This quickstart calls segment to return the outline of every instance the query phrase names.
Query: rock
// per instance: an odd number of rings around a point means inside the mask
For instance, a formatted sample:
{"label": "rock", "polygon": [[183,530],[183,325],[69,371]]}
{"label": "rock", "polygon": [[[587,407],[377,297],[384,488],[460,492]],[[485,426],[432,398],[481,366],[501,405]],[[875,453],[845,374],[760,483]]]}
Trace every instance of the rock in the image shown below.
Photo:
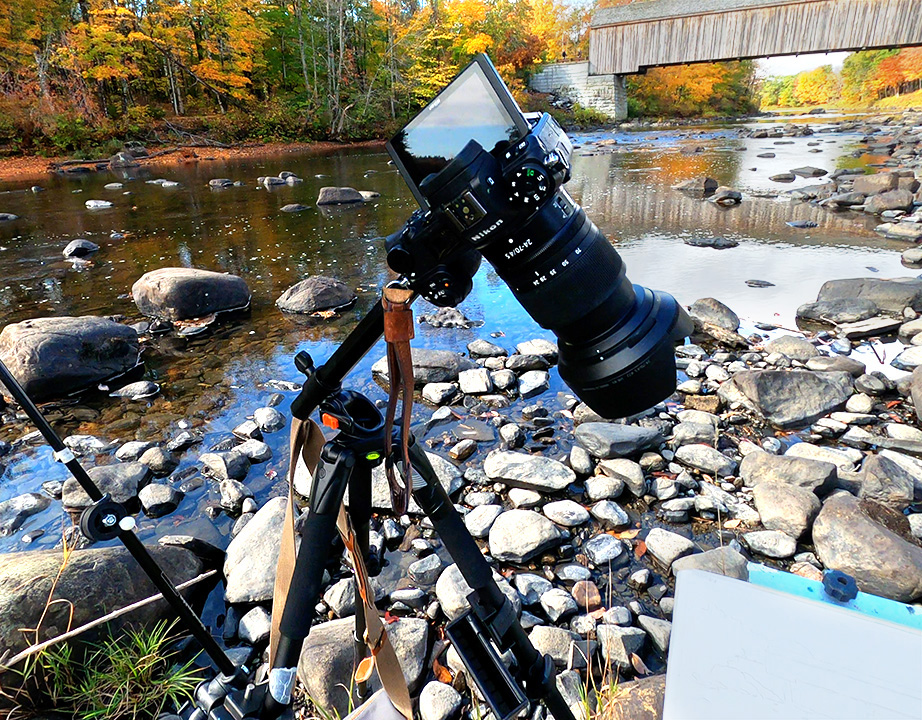
{"label": "rock", "polygon": [[464,520],[465,526],[470,534],[475,538],[483,538],[487,536],[492,526],[496,519],[503,511],[502,506],[489,504],[476,507],[464,516]]}
{"label": "rock", "polygon": [[645,539],[648,553],[661,565],[668,570],[676,560],[690,554],[695,551],[696,547],[692,541],[679,534],[659,528],[652,528]]}
{"label": "rock", "polygon": [[794,181],[796,177],[793,173],[788,172],[784,173],[781,173],[770,176],[769,179],[774,182],[785,183],[789,183]]}
{"label": "rock", "polygon": [[867,199],[864,205],[865,212],[873,214],[879,214],[885,211],[892,210],[910,210],[913,205],[914,197],[912,193],[907,190],[898,189],[872,196]]}
{"label": "rock", "polygon": [[0,333],[0,358],[34,401],[39,401],[68,394],[129,371],[137,365],[140,351],[137,334],[134,329],[101,317],[62,317],[37,318],[7,325]]}
{"label": "rock", "polygon": [[[450,620],[455,619],[470,607],[467,597],[471,592],[471,588],[464,579],[459,568],[456,564],[452,564],[443,571],[436,584],[435,592],[442,610]],[[493,577],[502,592],[510,601],[517,615],[521,611],[521,598],[516,590],[499,574],[493,571]]]}
{"label": "rock", "polygon": [[837,331],[839,336],[852,340],[867,337],[887,335],[892,333],[898,329],[901,323],[900,319],[881,317],[874,317],[866,320],[850,323],[845,323],[839,326]]}
{"label": "rock", "polygon": [[419,713],[421,720],[448,720],[458,712],[463,702],[461,695],[450,685],[442,682],[432,681],[424,686],[419,698]]}
{"label": "rock", "polygon": [[19,219],[17,215],[10,213],[0,212],[0,222],[12,222]]}
{"label": "rock", "polygon": [[[459,490],[464,483],[461,472],[456,466],[444,458],[434,453],[427,452],[426,455],[440,483],[448,495],[452,495]],[[372,507],[377,510],[392,511],[393,507],[389,486],[383,464],[372,469]],[[414,515],[421,515],[422,510],[411,495],[407,513]]]}
{"label": "rock", "polygon": [[471,357],[505,357],[509,354],[505,349],[495,344],[482,339],[477,339],[467,344],[467,349]]}
{"label": "rock", "polygon": [[576,441],[594,456],[605,459],[620,457],[636,454],[644,450],[657,448],[663,440],[661,433],[656,429],[635,426],[601,422],[586,422],[578,426],[575,432]]}
{"label": "rock", "polygon": [[558,588],[552,588],[541,595],[540,603],[547,616],[553,623],[566,616],[574,614],[579,610],[576,601],[569,593],[562,589]]}
{"label": "rock", "polygon": [[461,371],[458,376],[458,381],[461,391],[466,394],[482,394],[491,392],[493,389],[490,371],[485,368],[474,368],[467,370]]}
{"label": "rock", "polygon": [[229,187],[234,185],[234,181],[230,179],[226,178],[216,178],[209,180],[208,185],[213,188],[220,188]]}
{"label": "rock", "polygon": [[455,383],[426,383],[422,389],[422,395],[423,399],[435,405],[441,405],[449,402],[459,393],[459,386]]}
{"label": "rock", "polygon": [[677,449],[675,456],[677,461],[696,469],[723,477],[732,475],[736,468],[736,462],[714,448],[703,444],[683,445]]}
{"label": "rock", "polygon": [[759,482],[753,490],[753,498],[763,526],[768,530],[778,530],[795,539],[804,535],[811,526],[820,509],[820,502],[812,490],[785,483]]}
{"label": "rock", "polygon": [[533,605],[539,602],[541,596],[552,588],[551,582],[545,578],[531,573],[516,573],[514,577],[514,583],[516,588],[522,597],[523,601],[526,605]]}
{"label": "rock", "polygon": [[671,187],[674,189],[703,196],[715,192],[719,185],[717,181],[711,178],[703,176],[699,176],[688,180],[683,181]]}
{"label": "rock", "polygon": [[453,446],[448,450],[448,454],[454,461],[462,462],[471,456],[477,450],[477,443],[472,439],[464,439]]}
{"label": "rock", "polygon": [[0,537],[11,535],[16,532],[29,517],[42,511],[50,505],[52,499],[37,493],[25,493],[0,502]]}
{"label": "rock", "polygon": [[701,553],[688,555],[676,559],[671,566],[672,571],[675,575],[684,570],[701,570],[739,579],[744,581],[748,580],[748,566],[746,558],[738,551],[730,547],[724,546]]}
{"label": "rock", "polygon": [[318,198],[316,204],[320,206],[327,205],[347,204],[360,203],[364,202],[364,198],[360,192],[350,187],[322,187],[319,192]]}
{"label": "rock", "polygon": [[573,527],[581,525],[589,521],[590,513],[581,505],[568,499],[547,503],[542,509],[545,515],[551,520],[557,524],[567,527]]}
{"label": "rock", "polygon": [[690,314],[706,322],[723,328],[730,331],[735,332],[739,327],[739,318],[731,309],[719,301],[713,298],[703,298],[694,302],[689,308]]}
{"label": "rock", "polygon": [[262,407],[255,409],[253,417],[254,421],[262,432],[267,433],[275,432],[282,429],[286,424],[286,420],[284,415],[273,407]]}
{"label": "rock", "polygon": [[[563,628],[540,625],[533,628],[529,634],[530,639],[536,650],[540,653],[546,655],[552,659],[556,667],[561,668],[567,667],[570,657],[572,645],[580,639],[577,634]],[[574,608],[575,613],[575,601]]]}
{"label": "rock", "polygon": [[[49,550],[0,554],[0,656],[17,653],[37,639],[43,641],[156,594],[157,590],[133,557],[122,547],[76,549],[62,566],[61,550]],[[195,578],[203,569],[202,562],[186,549],[162,546],[147,546],[147,550],[173,583],[178,584]],[[163,601],[149,604],[111,621],[104,628],[113,634],[126,627],[152,626],[172,613]],[[102,639],[101,628],[80,636],[84,642],[95,642]],[[41,636],[23,633],[22,628],[35,628],[41,625]]]}
{"label": "rock", "polygon": [[287,213],[297,213],[309,209],[308,206],[296,203],[290,203],[292,204],[287,204],[281,207],[280,210]]}
{"label": "rock", "polygon": [[683,240],[686,245],[697,247],[719,249],[730,249],[738,246],[739,242],[731,238],[719,237],[690,237]]}
{"label": "rock", "polygon": [[245,456],[251,463],[256,464],[266,462],[272,457],[272,452],[270,447],[265,443],[256,439],[249,439],[239,445],[234,449]]}
{"label": "rock", "polygon": [[[605,460],[600,463],[598,469],[605,475],[613,479],[621,481],[634,496],[639,497],[644,495],[646,488],[642,467],[638,463],[623,458],[614,458],[616,459]],[[620,489],[616,492],[600,497],[591,497],[592,500],[610,497],[617,497],[620,493]]]}
{"label": "rock", "polygon": [[899,178],[897,174],[892,172],[883,172],[878,174],[860,176],[855,178],[852,187],[852,191],[858,193],[862,193],[866,195],[874,195],[880,193],[885,193],[898,187]]}
{"label": "rock", "polygon": [[151,483],[141,489],[138,496],[145,514],[149,517],[156,518],[169,514],[177,508],[183,496],[181,492],[165,484],[159,483]]}
{"label": "rock", "polygon": [[880,451],[880,456],[884,457],[900,466],[902,469],[912,477],[914,485],[914,494],[916,500],[922,500],[922,461],[899,452],[888,449]]}
{"label": "rock", "polygon": [[250,304],[250,292],[244,280],[238,276],[191,268],[166,267],[146,273],[132,286],[132,296],[140,312],[144,315],[172,321],[202,318],[217,312],[244,309]]}
{"label": "rock", "polygon": [[519,354],[523,356],[538,356],[544,358],[549,364],[556,364],[558,357],[558,348],[556,344],[550,341],[542,339],[534,339],[517,344],[516,349]]}
{"label": "rock", "polygon": [[220,500],[221,506],[227,510],[232,516],[240,515],[243,509],[243,505],[247,498],[252,498],[254,494],[242,483],[233,479],[227,479],[220,482],[219,488],[220,492]]}
{"label": "rock", "polygon": [[906,603],[912,602],[922,596],[922,547],[911,543],[883,526],[869,514],[869,508],[874,504],[861,501],[846,493],[836,493],[826,500],[813,526],[813,538],[817,553],[826,568],[844,572],[854,577],[860,590]]}
{"label": "rock", "polygon": [[492,556],[501,562],[523,563],[548,549],[557,545],[560,539],[560,532],[549,519],[532,511],[515,509],[500,514],[491,527],[489,534],[489,545]]}
{"label": "rock", "polygon": [[785,533],[775,530],[764,530],[744,534],[743,538],[753,552],[761,554],[771,558],[782,559],[793,556],[796,551],[796,540]]}
{"label": "rock", "polygon": [[149,381],[137,381],[123,386],[116,390],[108,394],[111,397],[123,398],[135,401],[147,399],[153,397],[159,393],[161,387],[157,384]]}
{"label": "rock", "polygon": [[522,374],[519,379],[519,393],[521,397],[527,399],[540,394],[549,389],[549,375],[547,371],[539,370],[532,370]]}
{"label": "rock", "polygon": [[241,480],[245,478],[250,469],[250,462],[246,455],[235,449],[230,451],[204,454],[199,458],[205,472],[218,480],[236,479]]}
{"label": "rock", "polygon": [[827,176],[828,171],[820,168],[809,166],[805,166],[792,169],[790,172],[797,176],[807,178]]}
{"label": "rock", "polygon": [[134,156],[127,152],[119,152],[109,158],[108,165],[109,169],[118,169],[139,167],[139,165]]}
{"label": "rock", "polygon": [[817,296],[817,301],[833,300],[843,298],[861,298],[870,300],[876,304],[880,310],[892,313],[901,313],[905,307],[911,307],[916,311],[922,310],[922,280],[914,278],[881,279],[877,278],[854,278],[850,279],[831,280],[824,283]]}
{"label": "rock", "polygon": [[[902,370],[911,371],[922,364],[922,346],[918,345],[914,345],[907,348],[894,358],[890,364],[895,367]],[[2,334],[0,334],[0,340],[2,340]]]}
{"label": "rock", "polygon": [[644,615],[638,616],[638,623],[649,636],[654,645],[659,652],[664,655],[668,650],[672,624],[671,622],[650,616]]}
{"label": "rock", "polygon": [[794,456],[780,456],[757,450],[745,456],[740,464],[739,473],[744,484],[749,487],[756,487],[763,483],[788,485],[814,491],[821,488],[830,489],[835,486],[837,477],[837,467],[834,463]]}
{"label": "rock", "polygon": [[115,455],[117,459],[123,462],[129,462],[137,460],[144,452],[151,448],[156,446],[156,443],[151,441],[130,441],[125,443],[116,450]]}
{"label": "rock", "polygon": [[[115,502],[126,503],[137,498],[139,489],[148,481],[150,472],[147,467],[137,462],[130,462],[89,468],[86,473],[103,494],[108,493]],[[91,505],[92,501],[76,480],[72,476],[64,482],[62,497],[62,504],[68,509],[82,509]]]}
{"label": "rock", "polygon": [[422,558],[410,564],[407,570],[409,579],[418,585],[425,586],[434,584],[437,580],[443,569],[442,562],[438,555],[434,553]]}
{"label": "rock", "polygon": [[154,447],[145,451],[140,457],[138,461],[149,468],[154,477],[162,478],[167,476],[175,470],[179,463],[178,459],[171,453],[165,449],[160,447]]}
{"label": "rock", "polygon": [[854,377],[858,377],[866,372],[866,367],[864,363],[845,356],[837,355],[835,356],[819,356],[811,358],[805,363],[807,369],[818,372],[831,372],[838,371],[847,372]]}
{"label": "rock", "polygon": [[536,355],[523,355],[515,354],[505,359],[505,368],[518,373],[534,370],[546,370],[549,366],[548,361],[543,357]]}
{"label": "rock", "polygon": [[807,458],[833,464],[841,471],[853,471],[857,463],[861,461],[863,455],[860,451],[849,448],[835,448],[814,445],[806,442],[792,444],[785,452],[785,457]]}
{"label": "rock", "polygon": [[583,545],[582,551],[588,558],[592,564],[599,568],[604,569],[622,564],[628,561],[627,553],[621,541],[613,536],[603,532],[593,537]]}
{"label": "rock", "polygon": [[433,313],[420,316],[418,322],[422,323],[424,322],[435,328],[445,328],[468,329],[482,325],[481,322],[471,320],[464,316],[464,314],[456,308],[450,307],[443,307]]}
{"label": "rock", "polygon": [[896,462],[885,455],[869,455],[863,465],[863,476],[860,487],[859,498],[866,500],[871,500],[901,512],[907,508],[914,500],[914,480],[913,475]]}
{"label": "rock", "polygon": [[592,506],[590,510],[591,515],[598,520],[613,527],[623,527],[629,525],[631,521],[629,515],[615,502],[608,500],[601,500]]}
{"label": "rock", "polygon": [[350,307],[355,303],[357,296],[348,286],[336,279],[317,275],[307,277],[289,288],[277,299],[276,305],[284,312],[307,314],[328,310],[338,310]]}
{"label": "rock", "polygon": [[511,488],[509,491],[509,499],[515,508],[528,508],[536,506],[541,502],[543,498],[542,494],[536,491],[522,488]]}
{"label": "rock", "polygon": [[[476,367],[471,361],[457,353],[449,351],[414,348],[412,352],[415,385],[420,387],[428,383],[441,382],[449,382],[457,380],[461,371],[472,369]],[[387,369],[386,358],[382,358],[372,366],[372,373],[387,383]]]}
{"label": "rock", "polygon": [[277,563],[287,500],[287,496],[273,498],[267,501],[229,544],[224,565],[224,573],[227,582],[225,596],[227,603],[257,603],[272,600]]}
{"label": "rock", "polygon": [[785,335],[772,340],[765,344],[765,352],[772,353],[778,352],[794,360],[805,362],[809,359],[818,355],[819,353],[816,347],[806,339],[801,337],[790,335]]}
{"label": "rock", "polygon": [[84,258],[98,251],[100,246],[88,240],[80,238],[73,240],[67,245],[63,251],[64,258]]}
{"label": "rock", "polygon": [[[888,239],[901,240],[912,242],[919,242],[922,238],[922,224],[903,222],[888,222],[881,224],[874,228],[875,232],[879,233]],[[917,248],[913,248],[903,252],[901,259],[903,265],[910,267],[918,267],[919,260],[913,261],[912,257],[916,254]]]}
{"label": "rock", "polygon": [[740,192],[727,187],[721,186],[716,189],[713,195],[709,198],[710,201],[725,207],[729,207],[740,204],[743,195]]}
{"label": "rock", "polygon": [[811,229],[818,226],[817,222],[806,220],[787,221],[785,224],[791,227],[798,229]]}
{"label": "rock", "polygon": [[261,606],[257,606],[249,611],[240,619],[238,633],[240,638],[246,642],[254,646],[266,642],[269,638],[271,627],[271,617],[267,610]]}
{"label": "rock", "polygon": [[564,464],[546,457],[517,452],[503,451],[493,451],[485,459],[483,469],[489,479],[502,481],[513,486],[548,492],[559,492],[577,479],[575,473]]}
{"label": "rock", "polygon": [[843,372],[828,372],[820,373],[798,370],[789,371],[777,370],[740,371],[718,389],[718,395],[728,404],[739,402],[777,427],[784,429],[811,423],[843,405],[852,393],[852,380],[850,374]]}
{"label": "rock", "polygon": [[797,318],[833,324],[838,324],[856,322],[873,317],[879,312],[878,307],[872,300],[861,298],[843,298],[821,301],[801,305],[796,312]]}
{"label": "rock", "polygon": [[92,199],[85,202],[85,207],[92,210],[99,209],[107,209],[113,207],[113,203],[109,201]]}
{"label": "rock", "polygon": [[631,627],[621,627],[616,625],[602,624],[597,627],[597,634],[602,655],[606,663],[616,667],[618,671],[627,671],[632,669],[631,655],[639,652],[643,646],[646,635],[643,629]]}

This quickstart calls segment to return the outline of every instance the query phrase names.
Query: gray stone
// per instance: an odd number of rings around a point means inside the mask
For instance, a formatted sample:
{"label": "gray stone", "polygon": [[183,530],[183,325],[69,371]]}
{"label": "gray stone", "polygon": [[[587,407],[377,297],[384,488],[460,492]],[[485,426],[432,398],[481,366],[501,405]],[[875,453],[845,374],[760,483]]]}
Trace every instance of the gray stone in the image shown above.
{"label": "gray stone", "polygon": [[813,528],[813,538],[817,553],[826,568],[844,572],[854,577],[860,590],[906,603],[912,602],[922,596],[922,547],[912,543],[881,525],[866,509],[869,505],[846,493],[836,493],[826,500]]}
{"label": "gray stone", "polygon": [[421,720],[448,720],[459,711],[463,702],[461,695],[450,685],[442,682],[432,681],[424,686],[419,698],[419,712]]}
{"label": "gray stone", "polygon": [[248,498],[252,498],[254,494],[242,483],[233,479],[227,479],[220,482],[219,488],[221,506],[227,510],[230,514],[234,515],[241,514],[244,501]]}
{"label": "gray stone", "polygon": [[429,325],[436,328],[452,328],[469,329],[481,325],[482,323],[467,318],[461,311],[456,308],[448,307],[443,307],[432,313],[421,315],[418,321]]}
{"label": "gray stone", "polygon": [[50,505],[52,499],[37,493],[25,493],[0,502],[0,537],[10,535],[17,531],[29,517],[42,511]]}
{"label": "gray stone", "polygon": [[542,357],[550,363],[556,364],[558,356],[558,348],[555,343],[544,339],[534,339],[517,344],[516,349],[519,354],[524,356],[531,355],[536,355]]}
{"label": "gray stone", "polygon": [[571,449],[569,455],[569,466],[579,475],[591,475],[595,467],[593,460],[587,451],[580,446],[574,445]]}
{"label": "gray stone", "polygon": [[878,307],[872,300],[861,298],[853,298],[844,297],[835,299],[805,304],[797,308],[796,316],[803,319],[834,324],[850,323],[868,319],[875,316],[879,311]]}
{"label": "gray stone", "polygon": [[548,503],[542,508],[545,515],[554,522],[565,527],[573,527],[581,525],[589,521],[590,515],[588,511],[581,505],[569,499],[566,499]]}
{"label": "gray stone", "polygon": [[179,462],[177,458],[171,453],[165,449],[160,447],[154,447],[145,451],[138,460],[142,464],[146,465],[154,476],[160,478],[168,476],[178,466]]}
{"label": "gray stone", "polygon": [[601,522],[614,527],[623,527],[629,525],[631,521],[629,515],[615,502],[608,500],[602,500],[593,505],[590,511],[593,517]]}
{"label": "gray stone", "polygon": [[510,501],[515,508],[529,508],[538,505],[543,499],[542,494],[537,491],[523,488],[511,488],[508,493]]}
{"label": "gray stone", "polygon": [[350,287],[336,279],[318,275],[307,277],[286,290],[276,301],[277,307],[284,312],[307,314],[328,310],[335,310],[349,307],[355,303],[357,297]]}
{"label": "gray stone", "polygon": [[683,445],[677,449],[675,456],[677,461],[696,469],[723,477],[732,475],[736,468],[736,462],[714,448],[701,444]]}
{"label": "gray stone", "polygon": [[801,337],[790,335],[786,335],[774,339],[766,343],[764,347],[766,352],[771,353],[778,352],[794,360],[805,362],[809,359],[818,355],[819,353],[816,347],[806,339]]}
{"label": "gray stone", "polygon": [[[127,503],[136,498],[139,490],[149,480],[150,472],[147,467],[137,462],[132,462],[88,468],[87,472],[90,478],[103,494],[108,493],[115,502]],[[62,504],[69,509],[82,509],[90,506],[93,502],[76,480],[72,477],[65,480],[62,495]]]}
{"label": "gray stone", "polygon": [[[460,372],[477,367],[470,360],[455,352],[442,350],[432,350],[421,348],[414,348],[412,355],[415,386],[420,387],[428,383],[441,382],[451,382],[457,380]],[[387,367],[386,358],[381,358],[372,367],[372,373],[387,384]]]}
{"label": "gray stone", "polygon": [[322,187],[319,192],[318,198],[316,204],[320,206],[326,205],[349,204],[361,203],[365,200],[362,193],[350,187]]}
{"label": "gray stone", "polygon": [[579,610],[576,602],[572,595],[564,590],[559,588],[552,588],[541,595],[540,599],[540,603],[547,616],[552,622],[556,622],[565,616],[574,614]]}
{"label": "gray stone", "polygon": [[84,258],[98,251],[100,246],[88,240],[81,238],[72,240],[63,251],[64,258]]}
{"label": "gray stone", "polygon": [[856,193],[862,193],[866,195],[872,195],[893,190],[897,188],[899,179],[897,174],[892,172],[880,172],[876,174],[867,175],[856,177],[852,186],[852,191]]}
{"label": "gray stone", "polygon": [[551,582],[545,578],[532,573],[516,573],[513,580],[515,587],[522,597],[523,601],[526,605],[533,605],[539,602],[541,596],[552,588]]}
{"label": "gray stone", "polygon": [[433,553],[422,558],[412,563],[408,568],[408,575],[411,580],[419,585],[425,586],[434,584],[437,580],[443,569],[441,560],[437,554]]}
{"label": "gray stone", "polygon": [[835,484],[837,476],[837,466],[829,462],[793,456],[779,456],[765,452],[758,451],[747,454],[740,464],[739,473],[745,485],[749,487],[754,487],[762,483],[775,483],[795,486],[815,491],[821,488],[831,489]]}
{"label": "gray stone", "polygon": [[547,492],[554,492],[562,490],[577,479],[575,473],[562,463],[542,456],[535,456],[524,453],[504,451],[494,451],[485,458],[483,469],[489,479],[501,481],[510,485]]}
{"label": "gray stone", "polygon": [[800,537],[807,532],[820,509],[820,502],[811,490],[784,483],[768,482],[761,482],[753,489],[753,498],[763,526],[769,530],[777,530],[785,533],[795,539]]}
{"label": "gray stone", "polygon": [[526,437],[521,427],[514,423],[508,423],[500,427],[499,432],[503,447],[511,449],[520,447],[524,444]]}
{"label": "gray stone", "polygon": [[0,358],[34,401],[63,396],[129,371],[138,364],[140,350],[136,331],[132,328],[101,317],[48,317],[32,319],[6,325],[0,333]]}
{"label": "gray stone", "polygon": [[597,475],[587,479],[585,483],[586,494],[590,501],[596,501],[609,499],[619,497],[623,491],[625,484],[624,480],[619,477],[611,477],[607,475]]}
{"label": "gray stone", "polygon": [[423,399],[435,405],[441,405],[449,402],[458,394],[459,386],[455,383],[449,383],[428,383],[422,387],[422,395]]}
{"label": "gray stone", "polygon": [[[639,463],[625,458],[614,458],[600,462],[597,469],[604,475],[621,481],[634,496],[640,497],[645,493],[646,487],[642,468]],[[597,497],[590,495],[592,500],[616,497],[620,494],[620,490],[611,494]]]}
{"label": "gray stone", "polygon": [[254,410],[254,420],[262,432],[267,433],[275,432],[283,428],[286,423],[285,416],[273,407],[261,407]]}
{"label": "gray stone", "polygon": [[713,446],[716,445],[717,437],[717,430],[713,425],[693,422],[681,422],[673,428],[673,434],[670,440],[670,446],[675,447],[691,444],[705,444]]}
{"label": "gray stone", "polygon": [[794,555],[796,551],[796,539],[785,533],[777,530],[764,530],[746,533],[742,536],[752,551],[772,558],[781,559],[788,558]]}
{"label": "gray stone", "polygon": [[847,372],[854,377],[858,377],[866,372],[866,367],[864,363],[841,355],[834,356],[820,356],[809,359],[806,363],[807,369],[818,372],[841,371]]}
{"label": "gray stone", "polygon": [[648,553],[661,565],[668,570],[676,560],[692,553],[696,548],[695,543],[681,535],[659,528],[652,528],[645,539]]}
{"label": "gray stone", "polygon": [[128,462],[137,461],[142,454],[149,449],[156,446],[156,443],[152,441],[130,441],[123,444],[115,453],[116,458],[123,462]]}
{"label": "gray stone", "polygon": [[615,667],[620,671],[627,671],[632,669],[631,655],[639,652],[643,646],[646,635],[645,631],[639,628],[631,627],[624,627],[608,624],[602,624],[597,627],[597,633],[602,655],[607,664]]}
{"label": "gray stone", "polygon": [[541,394],[549,388],[549,375],[547,371],[539,370],[532,370],[524,373],[519,377],[518,384],[519,393],[522,398],[529,398]]}
{"label": "gray stone", "polygon": [[[427,452],[426,455],[440,483],[448,495],[452,495],[460,489],[464,483],[462,473],[453,463],[434,453]],[[392,511],[393,507],[389,486],[383,464],[372,469],[372,507],[377,510]],[[422,510],[411,495],[407,513],[415,515],[422,515]]]}
{"label": "gray stone", "polygon": [[239,637],[250,644],[255,646],[268,641],[271,628],[271,618],[269,612],[261,606],[257,606],[249,611],[241,617],[238,631]]}
{"label": "gray stone", "polygon": [[880,456],[889,459],[898,465],[907,473],[912,477],[914,488],[914,498],[917,500],[922,500],[922,460],[888,449],[880,451]]}
{"label": "gray stone", "polygon": [[517,383],[517,378],[513,370],[501,369],[491,373],[491,379],[496,390],[503,391],[507,391],[515,387]]}
{"label": "gray stone", "polygon": [[139,492],[138,496],[144,512],[148,517],[155,518],[169,514],[177,508],[183,496],[181,492],[168,485],[159,483],[151,483],[142,488]]}
{"label": "gray stone", "polygon": [[579,425],[574,433],[578,443],[596,457],[607,459],[632,455],[648,449],[656,449],[663,440],[661,433],[656,429],[635,426],[601,422],[588,422]]}
{"label": "gray stone", "polygon": [[644,615],[638,616],[638,623],[649,636],[653,644],[659,652],[665,655],[668,649],[672,623],[668,621],[650,616]]}
{"label": "gray stone", "polygon": [[915,485],[913,475],[896,462],[885,455],[869,455],[862,466],[863,476],[860,488],[859,497],[877,502],[898,511],[903,511],[913,502]]}
{"label": "gray stone", "polygon": [[618,539],[606,533],[602,533],[593,537],[583,545],[582,551],[596,567],[605,568],[610,564],[620,564],[627,561],[627,555],[623,543]]}
{"label": "gray stone", "polygon": [[550,657],[557,668],[565,668],[570,658],[571,646],[580,639],[577,634],[563,628],[544,625],[540,625],[533,628],[529,634],[529,638],[537,651]]}
{"label": "gray stone", "polygon": [[276,497],[267,501],[228,546],[224,567],[224,574],[227,581],[225,596],[228,603],[256,603],[271,600],[273,591],[287,497]]}
{"label": "gray stone", "polygon": [[225,480],[230,479],[241,480],[245,478],[250,468],[250,462],[246,455],[235,449],[229,451],[203,454],[199,459],[205,472],[218,480]]}
{"label": "gray stone", "polygon": [[238,276],[191,268],[163,268],[146,273],[132,286],[132,296],[140,312],[144,315],[174,321],[201,318],[217,312],[246,308],[250,301],[250,292],[244,280]]}
{"label": "gray stone", "polygon": [[272,456],[272,452],[270,447],[266,443],[256,439],[249,439],[239,445],[234,449],[248,458],[251,463],[256,464],[267,462]]}
{"label": "gray stone", "polygon": [[[459,568],[455,563],[446,568],[439,577],[435,588],[436,596],[443,612],[450,620],[455,619],[470,607],[467,597],[471,592],[471,588],[464,579]],[[494,571],[493,577],[500,589],[512,605],[517,615],[521,612],[521,598],[518,593],[504,578]]]}
{"label": "gray stone", "polygon": [[861,298],[873,301],[883,312],[901,313],[905,307],[911,307],[916,310],[922,310],[922,280],[911,278],[882,279],[878,278],[853,278],[827,281],[820,289],[817,299],[819,301],[843,298]]}
{"label": "gray stone", "polygon": [[913,194],[907,190],[897,189],[869,197],[864,204],[865,213],[878,214],[890,210],[908,210],[912,208],[914,200]]}
{"label": "gray stone", "polygon": [[545,370],[549,367],[549,363],[545,358],[538,355],[522,355],[516,354],[507,358],[505,362],[505,368],[518,373],[536,370]]}
{"label": "gray stone", "polygon": [[461,462],[470,457],[477,450],[477,443],[475,440],[467,438],[457,443],[448,450],[448,455],[454,460]]}
{"label": "gray stone", "polygon": [[485,368],[473,368],[459,373],[458,380],[461,391],[466,394],[481,394],[491,392],[493,388],[489,370]]}
{"label": "gray stone", "polygon": [[785,457],[794,457],[810,459],[834,464],[839,471],[853,471],[857,463],[861,462],[863,455],[860,451],[849,448],[836,448],[820,446],[805,442],[792,444],[785,452]]}
{"label": "gray stone", "polygon": [[491,342],[481,339],[477,339],[467,344],[468,351],[471,357],[504,357],[509,354],[505,349]]}
{"label": "gray stone", "polygon": [[758,370],[737,372],[731,380],[721,385],[718,394],[727,404],[740,403],[776,426],[784,429],[803,425],[812,422],[845,404],[852,391],[852,377],[846,372],[813,372],[801,370]]}
{"label": "gray stone", "polygon": [[560,532],[549,519],[532,511],[515,509],[504,512],[494,521],[489,533],[489,545],[491,553],[497,560],[515,563],[522,563],[557,545],[560,540]]}
{"label": "gray stone", "polygon": [[827,170],[811,166],[805,166],[792,169],[790,172],[797,176],[806,178],[821,177],[828,174]]}
{"label": "gray stone", "polygon": [[748,580],[748,568],[746,558],[736,550],[728,546],[724,546],[696,554],[687,555],[674,561],[672,565],[672,570],[675,575],[684,570],[701,570],[739,579],[744,581]]}

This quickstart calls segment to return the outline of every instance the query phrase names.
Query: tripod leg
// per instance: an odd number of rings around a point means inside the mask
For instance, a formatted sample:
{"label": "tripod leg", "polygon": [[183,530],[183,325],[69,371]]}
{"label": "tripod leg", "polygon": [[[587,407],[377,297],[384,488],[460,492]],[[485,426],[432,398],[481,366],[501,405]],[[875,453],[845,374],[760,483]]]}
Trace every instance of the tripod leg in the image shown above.
{"label": "tripod leg", "polygon": [[356,461],[353,451],[328,444],[324,446],[312,485],[309,514],[302,533],[302,540],[280,625],[280,637],[270,676],[269,690],[261,718],[276,718],[290,702],[290,690],[304,640],[309,634],[313,618],[313,609],[320,595],[325,560],[333,538],[337,536],[336,524],[338,513]]}
{"label": "tripod leg", "polygon": [[511,648],[524,673],[527,694],[531,700],[544,700],[549,711],[558,720],[574,720],[574,716],[556,686],[556,676],[551,662],[536,650],[512,610],[511,605],[493,579],[491,570],[438,479],[425,453],[419,444],[414,443],[409,450],[414,468],[425,481],[425,485],[413,488],[413,494],[421,508],[431,520],[435,529],[473,592],[473,600],[480,606],[474,608],[494,630],[503,650]]}

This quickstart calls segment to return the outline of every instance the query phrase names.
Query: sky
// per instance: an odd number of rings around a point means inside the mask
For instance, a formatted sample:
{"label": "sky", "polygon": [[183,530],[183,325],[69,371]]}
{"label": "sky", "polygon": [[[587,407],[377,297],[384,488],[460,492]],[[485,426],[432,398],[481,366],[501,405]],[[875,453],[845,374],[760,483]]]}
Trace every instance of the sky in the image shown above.
{"label": "sky", "polygon": [[843,61],[851,53],[845,52],[834,52],[830,53],[819,53],[790,56],[781,56],[757,60],[757,74],[762,77],[792,75],[805,71],[809,71],[824,65],[832,65],[835,70],[841,69]]}

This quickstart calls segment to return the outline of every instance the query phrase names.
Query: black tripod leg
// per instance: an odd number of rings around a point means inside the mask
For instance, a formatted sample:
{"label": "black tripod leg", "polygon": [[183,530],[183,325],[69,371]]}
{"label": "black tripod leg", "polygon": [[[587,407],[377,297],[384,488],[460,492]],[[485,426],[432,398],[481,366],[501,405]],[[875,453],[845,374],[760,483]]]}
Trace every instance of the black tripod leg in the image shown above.
{"label": "black tripod leg", "polygon": [[493,579],[491,570],[438,479],[419,443],[409,448],[413,467],[425,481],[425,485],[418,488],[414,483],[413,494],[421,508],[431,520],[436,531],[470,587],[475,593],[488,622],[492,619],[498,620],[491,624],[498,636],[503,650],[512,649],[520,667],[525,671],[526,690],[530,700],[544,700],[548,710],[556,720],[574,720],[574,716],[557,688],[553,666],[536,650],[510,607],[505,607],[509,602]]}
{"label": "black tripod leg", "polygon": [[312,485],[309,514],[303,529],[300,548],[280,625],[279,641],[270,676],[269,689],[261,718],[276,718],[290,703],[290,691],[304,640],[309,634],[313,618],[313,609],[320,595],[325,560],[330,551],[332,538],[337,536],[336,523],[339,510],[355,464],[355,455],[350,451],[329,444],[324,446]]}

